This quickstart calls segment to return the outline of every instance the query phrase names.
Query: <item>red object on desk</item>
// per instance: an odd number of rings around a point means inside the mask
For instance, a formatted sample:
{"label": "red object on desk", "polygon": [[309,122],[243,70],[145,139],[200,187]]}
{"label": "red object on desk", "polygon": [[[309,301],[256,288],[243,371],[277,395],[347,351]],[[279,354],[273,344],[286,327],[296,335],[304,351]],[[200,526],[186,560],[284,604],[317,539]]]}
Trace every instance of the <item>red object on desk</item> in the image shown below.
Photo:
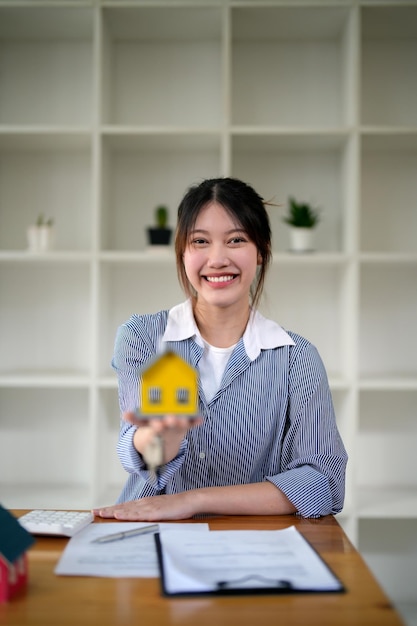
{"label": "red object on desk", "polygon": [[11,599],[20,592],[26,588],[28,580],[28,562],[26,552],[30,546],[34,543],[33,537],[21,526],[16,518],[8,511],[0,505],[0,602],[5,602]]}

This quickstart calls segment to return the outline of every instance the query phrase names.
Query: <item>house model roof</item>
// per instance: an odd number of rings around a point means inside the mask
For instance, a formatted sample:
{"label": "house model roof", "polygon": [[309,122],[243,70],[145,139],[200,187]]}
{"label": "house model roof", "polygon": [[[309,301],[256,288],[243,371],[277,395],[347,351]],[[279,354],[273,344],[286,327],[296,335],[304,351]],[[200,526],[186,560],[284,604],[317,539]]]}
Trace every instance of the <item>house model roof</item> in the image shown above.
{"label": "house model roof", "polygon": [[25,530],[14,516],[6,509],[0,505],[0,526],[1,530],[0,535],[0,557],[3,557],[10,564],[14,563],[34,542],[32,535]]}

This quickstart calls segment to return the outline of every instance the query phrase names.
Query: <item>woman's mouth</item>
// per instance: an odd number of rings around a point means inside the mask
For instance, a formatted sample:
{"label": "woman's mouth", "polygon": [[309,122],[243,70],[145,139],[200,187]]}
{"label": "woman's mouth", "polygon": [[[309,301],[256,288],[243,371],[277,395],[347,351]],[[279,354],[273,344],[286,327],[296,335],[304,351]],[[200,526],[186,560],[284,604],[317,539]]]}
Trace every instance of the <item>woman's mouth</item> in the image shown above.
{"label": "woman's mouth", "polygon": [[213,283],[224,283],[232,281],[236,276],[237,275],[222,275],[220,276],[206,276],[204,277],[208,282]]}

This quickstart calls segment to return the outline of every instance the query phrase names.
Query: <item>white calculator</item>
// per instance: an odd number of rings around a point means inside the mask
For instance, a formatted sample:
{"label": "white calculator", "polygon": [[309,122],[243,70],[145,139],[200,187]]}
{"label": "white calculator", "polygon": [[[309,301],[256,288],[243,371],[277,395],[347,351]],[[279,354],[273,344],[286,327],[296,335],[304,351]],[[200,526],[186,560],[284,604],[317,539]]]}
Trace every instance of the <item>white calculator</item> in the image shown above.
{"label": "white calculator", "polygon": [[46,535],[72,537],[74,535],[93,521],[94,515],[90,512],[84,512],[57,510],[33,510],[18,518],[19,523],[30,533],[36,535]]}

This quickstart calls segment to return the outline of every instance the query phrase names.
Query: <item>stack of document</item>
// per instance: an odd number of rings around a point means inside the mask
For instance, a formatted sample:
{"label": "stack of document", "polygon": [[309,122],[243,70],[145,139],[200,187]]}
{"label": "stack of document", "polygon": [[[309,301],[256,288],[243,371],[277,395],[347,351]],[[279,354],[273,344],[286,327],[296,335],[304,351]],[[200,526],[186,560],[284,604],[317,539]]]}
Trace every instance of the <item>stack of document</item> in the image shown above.
{"label": "stack of document", "polygon": [[160,523],[149,528],[147,523],[117,523],[91,524],[70,539],[55,569],[55,574],[62,575],[113,577],[160,577],[163,595],[318,592],[339,592],[344,590],[343,586],[327,565],[294,526],[281,530],[264,531],[250,530],[210,531],[206,523]]}

